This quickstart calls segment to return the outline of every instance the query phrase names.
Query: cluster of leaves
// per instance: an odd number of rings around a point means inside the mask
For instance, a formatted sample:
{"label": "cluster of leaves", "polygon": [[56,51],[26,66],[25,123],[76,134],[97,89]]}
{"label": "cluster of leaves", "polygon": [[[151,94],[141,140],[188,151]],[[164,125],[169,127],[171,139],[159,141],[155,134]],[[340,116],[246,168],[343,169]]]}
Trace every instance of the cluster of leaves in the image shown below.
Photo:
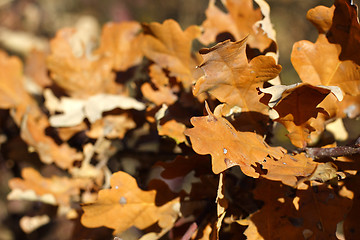
{"label": "cluster of leaves", "polygon": [[[302,82],[288,86],[280,85],[277,42],[270,18],[270,8],[264,0],[246,1],[222,0],[226,13],[210,0],[202,26],[191,26],[184,30],[173,20],[143,24],[136,22],[108,23],[103,28],[98,46],[75,29],[69,28],[59,30],[50,43],[49,52],[32,51],[24,67],[19,59],[0,52],[0,107],[7,110],[30,152],[36,152],[41,164],[22,166],[21,177],[10,179],[8,199],[34,201],[56,206],[57,211],[53,218],[81,219],[81,229],[105,227],[113,230],[113,235],[126,239],[130,234],[133,238],[148,239],[241,239],[329,239],[344,237],[354,239],[360,228],[357,218],[359,202],[359,141],[350,146],[336,147],[337,141],[324,141],[324,130],[334,122],[341,125],[343,118],[356,118],[360,112],[360,26],[357,19],[357,8],[346,0],[337,0],[331,8],[319,6],[309,11],[307,17],[319,31],[317,42],[301,41],[294,44],[291,60]],[[48,215],[24,216],[19,222],[24,231],[31,232],[52,220]],[[283,125],[294,148],[288,149],[272,144],[272,135],[277,125]],[[212,47],[194,51],[193,42]],[[87,238],[104,238],[94,231]],[[47,167],[52,166],[52,176],[45,176]],[[3,136],[11,140],[12,134],[4,132]],[[351,138],[340,139],[350,144]],[[80,236],[73,232],[72,239]]]}

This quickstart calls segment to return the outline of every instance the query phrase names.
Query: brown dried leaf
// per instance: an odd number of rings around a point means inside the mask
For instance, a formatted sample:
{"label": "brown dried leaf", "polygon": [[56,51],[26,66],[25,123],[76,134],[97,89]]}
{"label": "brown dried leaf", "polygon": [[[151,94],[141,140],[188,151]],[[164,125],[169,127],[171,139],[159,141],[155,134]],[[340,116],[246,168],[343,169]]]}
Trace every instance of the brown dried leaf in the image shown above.
{"label": "brown dried leaf", "polygon": [[317,6],[317,7],[310,9],[307,13],[306,18],[313,23],[316,28],[318,29],[319,33],[327,33],[331,27],[332,23],[332,19],[334,14],[334,11],[335,7],[333,6],[330,8],[323,6]]}
{"label": "brown dried leaf", "polygon": [[32,50],[28,56],[27,57],[24,71],[26,75],[27,76],[31,78],[36,84],[42,88],[52,85],[52,81],[48,75],[48,71],[46,63],[47,54],[45,52],[37,50]]}
{"label": "brown dried leaf", "polygon": [[173,119],[168,121],[163,124],[158,124],[158,134],[161,136],[167,136],[175,140],[177,144],[179,144],[186,141],[186,136],[185,138],[184,131],[186,130],[186,126],[185,125]]}
{"label": "brown dried leaf", "polygon": [[13,116],[17,124],[20,124],[21,119],[28,107],[34,103],[25,89],[25,82],[23,76],[23,66],[21,60],[17,57],[13,56],[9,57],[4,51],[0,51],[0,68],[2,69],[0,72],[0,108],[4,108],[8,109],[11,108],[15,108],[16,110]]}
{"label": "brown dried leaf", "polygon": [[22,175],[23,179],[19,178],[14,178],[9,181],[9,187],[13,190],[8,194],[8,199],[13,200],[20,199],[29,200],[33,199],[26,199],[26,194],[20,194],[16,196],[17,192],[21,191],[24,193],[29,190],[33,190],[38,197],[39,195],[39,200],[46,199],[52,199],[52,201],[44,201],[44,202],[56,205],[60,205],[69,207],[71,203],[71,199],[75,197],[79,197],[80,193],[80,189],[85,189],[92,185],[92,181],[88,179],[78,179],[65,177],[53,176],[50,178],[45,178],[38,172],[32,168],[24,168],[22,171]]}
{"label": "brown dried leaf", "polygon": [[[351,205],[351,200],[340,196],[329,186],[324,184],[316,187],[305,190],[297,190],[295,199],[289,190],[277,182],[263,181],[258,181],[254,193],[255,198],[264,202],[263,207],[257,212],[251,215],[250,219],[257,229],[258,234],[265,239],[311,239],[336,239],[335,234],[338,223],[343,220]],[[257,239],[248,233],[246,229],[244,234],[250,239]]]}
{"label": "brown dried leaf", "polygon": [[108,57],[112,60],[113,64],[113,68],[117,71],[125,71],[129,68],[140,63],[142,59],[142,51],[139,47],[141,40],[141,25],[137,22],[127,22],[115,23],[111,22],[104,25],[102,32],[100,46],[97,52],[101,55]]}
{"label": "brown dried leaf", "polygon": [[[329,119],[334,116],[336,112],[332,111],[333,105],[323,103],[320,108],[319,106],[330,93],[331,93],[341,101],[342,99],[342,92],[338,87],[330,86],[313,86],[309,84],[296,84],[288,86],[278,85],[263,89],[259,89],[259,91],[265,93],[263,102],[274,109],[272,118],[284,125],[289,132],[288,136],[293,144],[298,147],[303,148],[311,141],[310,134],[313,133],[320,134],[324,129],[325,120]],[[264,102],[266,100],[268,100],[267,94],[271,95],[269,102]],[[331,101],[330,98],[326,102]]]}
{"label": "brown dried leaf", "polygon": [[98,194],[98,200],[93,203],[83,205],[84,214],[82,215],[81,222],[84,226],[92,228],[103,226],[110,228],[115,229],[114,234],[120,233],[133,226],[143,229],[157,222],[161,228],[169,228],[173,225],[178,216],[180,204],[178,198],[175,199],[159,207],[155,205],[155,191],[144,191],[139,188],[134,178],[128,174],[120,171],[113,174],[111,181],[111,189],[107,189],[101,190]]}
{"label": "brown dried leaf", "polygon": [[325,35],[324,34],[320,34],[315,44],[308,41],[301,41],[294,44],[291,56],[291,60],[294,67],[303,82],[315,85],[334,86],[338,86],[347,94],[355,96],[360,94],[360,67],[352,61],[340,61],[338,58],[340,52],[340,48],[338,45],[329,43]]}
{"label": "brown dried leaf", "polygon": [[91,138],[92,138],[96,139],[102,136],[104,136],[111,139],[112,138],[116,138],[123,139],[127,131],[136,127],[136,123],[132,120],[128,114],[124,113],[125,114],[117,115],[108,115],[98,120],[91,125],[91,129],[85,134]]}
{"label": "brown dried leaf", "polygon": [[296,177],[309,176],[314,171],[317,164],[310,159],[302,155],[291,156],[286,154],[286,150],[279,147],[269,147],[260,136],[255,133],[249,132],[237,132],[234,128],[227,120],[221,117],[217,117],[211,113],[207,107],[208,116],[204,117],[192,117],[191,122],[194,128],[185,130],[185,135],[189,136],[194,150],[199,154],[210,154],[212,157],[212,168],[214,173],[217,174],[233,166],[238,165],[245,175],[256,178],[260,176],[274,180],[280,180],[287,185],[295,186],[297,181]]}
{"label": "brown dried leaf", "polygon": [[59,145],[50,137],[46,135],[45,131],[50,125],[48,121],[48,118],[44,115],[37,116],[30,113],[25,115],[21,125],[21,136],[23,140],[37,151],[42,162],[46,164],[54,163],[61,168],[66,169],[72,167],[74,161],[82,159],[82,154],[77,152],[76,150],[70,147],[67,143],[63,143]]}
{"label": "brown dried leaf", "polygon": [[47,62],[48,69],[50,70],[51,76],[55,83],[64,89],[70,96],[74,97],[83,98],[100,93],[116,93],[120,91],[119,86],[115,84],[115,76],[112,71],[113,61],[111,58],[101,55],[93,55],[90,46],[84,46],[80,36],[77,36],[76,30],[71,28],[65,28],[58,31],[54,39],[50,40],[51,49],[51,53],[48,57]]}
{"label": "brown dried leaf", "polygon": [[258,93],[256,89],[262,87],[263,83],[276,77],[281,72],[281,66],[276,64],[275,59],[269,56],[260,56],[253,58],[249,63],[246,54],[246,37],[240,41],[236,42],[232,42],[228,41],[218,44],[212,48],[199,50],[204,59],[202,64],[199,67],[203,69],[205,75],[197,81],[193,91],[194,95],[198,95],[204,92],[208,92],[218,99],[219,101],[227,103],[231,107],[236,106],[241,107],[243,112],[248,111],[254,111],[267,114],[267,107],[263,106],[259,101]]}
{"label": "brown dried leaf", "polygon": [[[269,23],[269,6],[263,1],[256,1],[260,7],[254,10],[253,1],[251,0],[240,1],[230,0],[222,1],[229,13],[225,13],[215,6],[215,0],[210,0],[206,13],[206,19],[202,24],[204,31],[203,35],[198,39],[204,44],[207,45],[210,43],[215,42],[217,35],[224,33],[230,33],[234,38],[234,40],[240,40],[249,35],[248,44],[253,48],[257,48],[262,52],[269,47],[275,37],[275,33]],[[263,26],[267,29],[264,32]],[[265,17],[263,20],[263,13]]]}
{"label": "brown dried leaf", "polygon": [[195,66],[198,65],[198,60],[192,56],[191,49],[192,41],[200,35],[200,28],[194,25],[189,27],[184,31],[182,30],[177,22],[173,20],[166,20],[162,24],[154,22],[149,24],[144,25],[145,33],[142,44],[144,55],[162,68],[168,70],[171,77],[176,77],[179,82],[181,82],[186,89],[190,87],[194,81],[193,77],[193,73],[195,70]]}
{"label": "brown dried leaf", "polygon": [[358,65],[360,65],[360,51],[359,53],[360,45],[360,27],[358,17],[358,10],[357,6],[352,3],[352,1],[346,0],[335,0],[334,6],[335,6],[334,14],[332,20],[332,24],[330,29],[327,35],[329,42],[333,43],[340,44],[341,48],[341,52],[338,58],[343,61],[348,60],[352,60]]}

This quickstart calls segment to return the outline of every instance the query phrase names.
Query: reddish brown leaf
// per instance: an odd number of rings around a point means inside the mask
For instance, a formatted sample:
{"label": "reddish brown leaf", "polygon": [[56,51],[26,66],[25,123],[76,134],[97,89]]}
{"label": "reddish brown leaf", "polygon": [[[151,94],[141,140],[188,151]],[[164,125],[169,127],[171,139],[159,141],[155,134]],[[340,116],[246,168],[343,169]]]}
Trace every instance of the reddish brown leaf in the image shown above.
{"label": "reddish brown leaf", "polygon": [[262,87],[263,83],[276,77],[281,72],[281,66],[276,64],[275,59],[269,56],[260,56],[253,58],[249,63],[246,54],[246,38],[240,41],[234,42],[226,41],[208,49],[203,49],[199,52],[203,55],[203,62],[199,67],[203,69],[205,75],[197,81],[193,91],[194,95],[198,95],[204,92],[208,92],[217,98],[219,101],[227,103],[231,107],[236,106],[241,107],[243,112],[250,111],[255,111],[267,114],[267,107],[262,105],[259,101],[259,97],[256,88]]}
{"label": "reddish brown leaf", "polygon": [[341,53],[338,58],[343,61],[348,60],[352,60],[358,65],[360,65],[360,51],[359,53],[360,45],[360,27],[358,17],[358,11],[357,6],[352,4],[352,1],[348,0],[336,0],[334,4],[335,8],[331,27],[327,35],[329,42],[333,43],[340,44],[341,48]]}
{"label": "reddish brown leaf", "polygon": [[[271,94],[271,99],[267,102],[263,102],[274,109],[277,112],[274,112],[272,118],[284,125],[289,132],[288,136],[293,144],[298,147],[303,148],[311,141],[310,134],[314,132],[317,135],[324,131],[325,120],[326,120],[334,116],[336,112],[333,111],[333,105],[329,104],[329,102],[333,102],[334,99],[329,97],[324,104],[324,100],[331,92],[340,100],[342,100],[342,94],[340,89],[336,87],[317,87],[307,84],[296,84],[288,86],[279,85],[259,90],[265,94],[264,99],[268,99],[265,95]],[[321,107],[318,106],[322,103]]]}
{"label": "reddish brown leaf", "polygon": [[107,189],[101,190],[98,194],[98,198],[96,202],[89,204],[83,205],[84,214],[82,215],[81,222],[84,226],[93,228],[103,226],[114,229],[114,234],[123,232],[124,231],[132,226],[143,229],[157,222],[161,228],[168,229],[172,227],[178,215],[180,205],[179,204],[179,198],[175,199],[159,207],[155,205],[155,191],[144,191],[139,188],[134,178],[125,172],[118,172],[113,174],[111,181],[111,189]]}
{"label": "reddish brown leaf", "polygon": [[[336,239],[335,234],[337,228],[337,224],[344,219],[345,215],[349,209],[351,202],[348,198],[341,197],[329,186],[324,184],[313,188],[309,188],[305,190],[297,190],[294,198],[289,189],[276,182],[262,181],[258,181],[254,194],[255,198],[264,202],[263,207],[257,212],[250,217],[256,232],[264,239]],[[249,239],[259,239],[253,235],[249,235],[247,229],[245,232]]]}

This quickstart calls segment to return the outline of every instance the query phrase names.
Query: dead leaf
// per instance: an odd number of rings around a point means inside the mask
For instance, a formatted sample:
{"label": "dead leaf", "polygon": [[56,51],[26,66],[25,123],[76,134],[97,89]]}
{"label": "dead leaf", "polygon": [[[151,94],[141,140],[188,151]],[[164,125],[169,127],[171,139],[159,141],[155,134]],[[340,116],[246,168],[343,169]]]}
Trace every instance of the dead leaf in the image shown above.
{"label": "dead leaf", "polygon": [[117,93],[122,91],[121,87],[115,83],[115,76],[112,70],[113,63],[111,58],[100,55],[94,55],[92,52],[92,47],[90,44],[84,46],[85,42],[82,42],[81,36],[78,36],[76,30],[72,28],[65,28],[58,31],[54,39],[50,40],[51,52],[47,59],[47,66],[50,71],[50,75],[54,82],[66,91],[71,97],[84,98],[101,93]]}
{"label": "dead leaf", "polygon": [[0,50],[0,67],[2,70],[0,74],[0,108],[7,109],[14,108],[15,110],[13,116],[17,124],[20,125],[21,119],[23,115],[30,107],[34,103],[30,96],[27,92],[25,88],[25,83],[23,73],[23,66],[21,60],[17,57],[13,56],[9,56],[4,52]]}
{"label": "dead leaf", "polygon": [[198,39],[204,44],[207,45],[213,42],[215,42],[217,35],[224,33],[229,33],[233,36],[234,40],[240,40],[249,35],[249,39],[248,44],[253,48],[257,48],[262,52],[270,46],[275,37],[275,32],[272,28],[271,23],[269,27],[270,18],[269,17],[269,6],[263,1],[256,1],[260,8],[254,9],[253,0],[238,1],[228,0],[221,1],[229,12],[225,13],[215,6],[215,0],[210,0],[206,13],[206,19],[202,24],[204,31],[203,35]]}
{"label": "dead leaf", "polygon": [[[254,194],[255,199],[263,201],[265,205],[258,211],[250,216],[251,221],[260,236],[266,239],[310,239],[310,237],[316,239],[336,239],[335,235],[337,224],[343,220],[351,204],[351,200],[341,197],[328,185],[322,185],[304,190],[296,190],[296,196],[300,199],[298,203],[298,208],[296,208],[293,202],[293,195],[288,188],[276,182],[262,181],[258,181]],[[256,239],[257,234],[249,235],[247,229],[244,234],[250,239]]]}
{"label": "dead leaf", "polygon": [[194,80],[192,76],[196,66],[198,65],[198,60],[192,56],[191,51],[192,41],[200,35],[200,28],[194,25],[189,27],[183,32],[178,23],[173,20],[166,20],[161,24],[156,22],[144,25],[144,30],[145,34],[143,39],[142,48],[146,57],[154,62],[162,68],[169,71],[169,76],[174,77],[187,89],[191,86]]}
{"label": "dead leaf", "polygon": [[111,189],[107,189],[101,190],[98,194],[98,200],[93,203],[83,205],[84,214],[82,215],[81,222],[84,226],[92,228],[103,226],[114,229],[114,234],[120,233],[133,226],[143,229],[157,222],[161,228],[167,228],[172,227],[179,214],[180,207],[179,198],[177,198],[159,207],[155,205],[155,191],[143,191],[138,187],[135,179],[128,174],[120,171],[121,172],[114,173],[111,179]]}
{"label": "dead leaf", "polygon": [[72,167],[74,161],[82,159],[82,154],[77,152],[75,149],[70,147],[67,143],[63,143],[59,145],[50,137],[46,135],[45,131],[50,125],[46,116],[44,115],[37,116],[29,113],[24,116],[22,121],[21,128],[21,136],[24,141],[28,144],[38,153],[40,158],[43,163],[48,164],[54,163],[61,168],[66,169]]}
{"label": "dead leaf", "polygon": [[264,142],[263,138],[255,133],[249,132],[237,132],[234,128],[226,119],[213,115],[207,107],[208,116],[204,117],[192,117],[191,122],[194,128],[185,130],[185,135],[189,136],[194,150],[199,154],[210,154],[212,157],[212,168],[214,173],[217,174],[233,166],[239,166],[244,174],[251,177],[256,178],[260,176],[274,180],[280,180],[289,185],[296,186],[297,179],[295,176],[301,177],[308,176],[314,171],[316,164],[310,159],[300,155],[292,156],[286,154],[286,150],[280,147],[270,147]]}
{"label": "dead leaf", "polygon": [[343,61],[347,60],[351,60],[360,66],[360,53],[358,49],[360,49],[360,27],[358,17],[358,10],[357,6],[352,3],[352,1],[344,0],[335,0],[334,6],[335,6],[334,14],[332,20],[332,24],[327,36],[330,43],[340,44],[341,48],[341,52],[338,58]]}
{"label": "dead leaf", "polygon": [[48,75],[48,72],[46,62],[47,55],[45,52],[37,50],[32,50],[26,59],[26,62],[24,71],[26,75],[32,79],[32,81],[42,88],[52,85],[52,81]]}
{"label": "dead leaf", "polygon": [[112,138],[116,138],[123,139],[127,131],[136,127],[136,124],[128,114],[124,113],[125,114],[117,115],[108,115],[96,121],[92,124],[90,130],[85,134],[91,138],[97,139],[98,138],[102,136],[112,139]]}
{"label": "dead leaf", "polygon": [[330,30],[334,13],[335,6],[334,5],[330,8],[323,6],[318,6],[309,10],[307,13],[306,17],[309,21],[313,23],[316,28],[318,29],[319,33],[326,33]]}
{"label": "dead leaf", "polygon": [[127,109],[135,109],[140,111],[145,109],[145,105],[133,98],[125,96],[118,95],[104,94],[99,94],[90,97],[86,100],[64,97],[62,97],[59,103],[52,106],[52,110],[60,111],[64,113],[61,114],[53,115],[49,118],[51,126],[56,127],[66,127],[75,126],[79,124],[86,118],[92,123],[93,123],[101,118],[103,112],[112,110],[116,108]]}
{"label": "dead leaf", "polygon": [[199,67],[204,70],[204,76],[197,81],[193,91],[194,95],[198,95],[204,92],[208,92],[222,102],[227,103],[231,107],[236,106],[241,107],[243,112],[250,111],[255,111],[267,114],[267,108],[260,103],[256,88],[262,87],[263,83],[276,77],[281,72],[281,66],[276,64],[275,59],[269,56],[260,56],[253,58],[249,63],[245,52],[247,38],[237,42],[232,42],[228,41],[218,44],[212,48],[199,50],[204,59],[203,62]]}
{"label": "dead leaf", "polygon": [[102,30],[100,45],[96,52],[100,54],[110,58],[113,63],[113,68],[117,71],[125,71],[129,68],[140,63],[142,60],[142,51],[139,47],[141,40],[141,25],[137,22],[123,22],[119,23],[111,22],[106,24],[105,24]]}
{"label": "dead leaf", "polygon": [[28,234],[32,232],[42,226],[45,225],[50,222],[50,217],[47,215],[42,215],[40,216],[35,216],[33,217],[25,216],[20,219],[19,224],[21,228],[24,232]]}
{"label": "dead leaf", "polygon": [[301,41],[294,44],[291,56],[291,60],[294,67],[303,82],[315,85],[334,86],[338,86],[347,94],[355,96],[360,94],[360,67],[352,61],[340,61],[338,58],[340,51],[339,45],[329,43],[325,35],[320,33],[319,36],[315,44],[308,41]]}
{"label": "dead leaf", "polygon": [[[50,178],[45,178],[41,176],[41,174],[32,168],[24,168],[22,171],[22,175],[23,179],[19,178],[14,178],[9,181],[9,186],[13,191],[9,193],[8,198],[10,200],[35,200],[31,198],[27,198],[25,193],[30,190],[34,192],[40,201],[44,201],[45,203],[64,206],[70,207],[73,198],[79,198],[80,193],[80,189],[85,189],[92,186],[92,181],[87,179],[78,179],[65,177],[53,176]],[[53,199],[51,200],[45,200],[47,199]],[[21,192],[24,194],[19,194]]]}
{"label": "dead leaf", "polygon": [[[262,103],[266,104],[274,110],[270,116],[276,121],[284,125],[289,132],[288,136],[293,144],[298,147],[303,148],[311,141],[310,134],[315,134],[319,135],[324,129],[325,125],[325,121],[335,116],[336,111],[333,111],[333,105],[322,103],[327,96],[331,93],[341,102],[343,96],[339,87],[329,86],[313,86],[309,84],[294,84],[289,86],[278,85],[263,89],[260,88],[259,91],[265,93]],[[263,102],[268,99],[267,94],[271,95],[271,99],[267,102]],[[330,96],[327,101],[331,101]]]}

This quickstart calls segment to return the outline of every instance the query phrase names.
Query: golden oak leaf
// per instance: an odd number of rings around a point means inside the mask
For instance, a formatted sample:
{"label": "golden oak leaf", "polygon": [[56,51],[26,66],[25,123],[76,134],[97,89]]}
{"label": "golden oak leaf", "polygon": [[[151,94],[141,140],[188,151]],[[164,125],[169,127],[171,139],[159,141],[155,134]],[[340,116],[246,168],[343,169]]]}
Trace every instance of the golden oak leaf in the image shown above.
{"label": "golden oak leaf", "polygon": [[48,119],[45,115],[40,115],[38,116],[32,113],[27,113],[24,117],[22,121],[21,128],[21,136],[24,141],[35,149],[39,155],[40,159],[43,163],[48,164],[54,163],[61,168],[66,169],[72,167],[74,161],[82,159],[82,154],[78,152],[73,148],[70,147],[67,143],[63,143],[59,146],[55,141],[55,140],[46,134],[46,128],[50,127]]}
{"label": "golden oak leaf", "polygon": [[[254,235],[249,235],[248,228],[244,233],[249,239],[336,239],[335,235],[337,228],[337,224],[344,219],[351,205],[350,199],[339,196],[337,192],[328,185],[324,184],[313,188],[308,187],[306,190],[297,190],[295,196],[291,193],[290,189],[277,182],[263,181],[258,181],[254,193],[255,199],[263,201],[264,203],[263,207],[255,213],[250,216],[250,222],[252,226]],[[259,238],[255,238],[255,236],[260,236]]]}
{"label": "golden oak leaf", "polygon": [[279,147],[271,147],[266,144],[261,136],[251,132],[237,132],[234,128],[224,117],[217,117],[207,108],[208,116],[202,117],[192,117],[191,122],[194,128],[185,130],[185,135],[189,136],[194,150],[199,154],[210,154],[212,157],[212,168],[214,173],[217,174],[233,166],[239,166],[243,173],[251,177],[257,178],[261,175],[263,177],[275,180],[280,180],[289,185],[295,186],[297,180],[296,177],[305,177],[310,175],[315,169],[317,164],[310,159],[303,156],[290,156],[286,155],[286,150]]}
{"label": "golden oak leaf", "polygon": [[34,82],[39,86],[43,88],[52,84],[52,81],[48,75],[48,72],[46,62],[47,55],[45,52],[34,49],[29,54],[26,59],[25,70],[24,68],[25,75],[31,78],[33,82]]}
{"label": "golden oak leaf", "polygon": [[340,48],[338,45],[329,43],[325,35],[320,33],[319,36],[315,44],[308,41],[301,41],[294,44],[291,56],[291,60],[294,67],[303,82],[315,85],[334,86],[338,86],[347,94],[355,96],[360,94],[360,67],[352,61],[340,61],[338,58],[340,52]]}
{"label": "golden oak leaf", "polygon": [[[14,178],[9,181],[9,187],[13,190],[8,194],[8,199],[13,200],[19,199],[30,200],[39,200],[51,204],[57,205],[70,206],[72,198],[79,197],[80,193],[80,189],[85,189],[93,184],[92,180],[86,179],[78,179],[65,177],[53,176],[50,178],[45,178],[38,172],[32,168],[23,168],[21,174],[23,179],[19,178]],[[37,199],[32,199],[31,197],[30,190],[36,193]]]}
{"label": "golden oak leaf", "polygon": [[171,87],[170,83],[168,78],[161,67],[156,64],[152,64],[149,68],[149,75],[151,79],[152,84],[148,82],[146,82],[141,86],[141,90],[145,98],[156,104],[158,106],[164,104],[171,105],[179,99],[175,93],[176,89],[178,92],[178,89]]}
{"label": "golden oak leaf", "polygon": [[196,65],[198,65],[198,59],[192,56],[191,51],[192,41],[199,36],[201,31],[199,27],[193,25],[189,27],[183,32],[181,28],[177,22],[173,20],[166,20],[162,24],[154,22],[149,24],[144,25],[144,30],[145,34],[143,38],[142,45],[144,55],[149,59],[154,62],[162,68],[169,71],[169,77],[176,77],[179,82],[181,82],[186,89],[191,86],[194,80],[193,75]]}
{"label": "golden oak leaf", "polygon": [[102,136],[112,139],[112,138],[116,138],[123,139],[127,131],[136,127],[136,124],[128,114],[124,113],[125,114],[115,115],[107,115],[100,119],[96,121],[92,124],[90,130],[85,134],[91,138],[97,139],[98,138]]}
{"label": "golden oak leaf", "polygon": [[23,66],[20,59],[14,56],[9,56],[4,52],[0,50],[0,68],[2,69],[0,73],[0,108],[15,108],[16,110],[13,115],[13,117],[16,123],[19,124],[24,113],[28,110],[29,106],[33,104],[33,101],[30,96],[25,89],[25,83],[23,75]]}
{"label": "golden oak leaf", "polygon": [[340,44],[341,48],[341,52],[338,59],[345,61],[346,60],[350,60],[354,61],[358,65],[360,65],[360,51],[359,53],[360,45],[360,26],[358,18],[358,11],[357,6],[352,3],[352,1],[346,0],[335,0],[334,6],[335,6],[334,14],[332,20],[332,24],[327,35],[329,42],[333,43]]}
{"label": "golden oak leaf", "polygon": [[126,71],[128,68],[140,63],[142,60],[142,52],[139,46],[141,39],[141,25],[137,22],[127,22],[115,23],[111,22],[104,25],[101,37],[100,46],[97,52],[103,55],[111,58],[113,62],[113,69],[120,71]]}
{"label": "golden oak leaf", "polygon": [[332,24],[332,20],[334,13],[335,5],[330,8],[323,6],[317,6],[317,7],[310,9],[307,13],[306,18],[313,23],[316,28],[318,29],[319,33],[327,33],[330,29]]}
{"label": "golden oak leaf", "polygon": [[94,55],[91,51],[90,46],[92,44],[85,45],[77,34],[76,30],[71,28],[65,28],[58,31],[54,39],[50,40],[51,53],[48,57],[47,62],[48,69],[50,70],[51,78],[72,97],[85,98],[100,93],[119,93],[119,86],[115,84],[115,76],[112,70],[113,62],[112,58],[101,55]]}
{"label": "golden oak leaf", "polygon": [[103,226],[114,229],[114,234],[120,233],[133,226],[143,229],[153,224],[158,223],[161,228],[167,228],[172,227],[179,214],[180,206],[179,199],[177,198],[159,207],[155,205],[155,199],[156,191],[144,191],[139,188],[134,178],[128,174],[120,171],[113,174],[111,178],[111,189],[106,189],[99,191],[97,201],[93,203],[83,205],[84,214],[82,215],[81,222],[84,226],[92,228]]}
{"label": "golden oak leaf", "polygon": [[230,33],[235,40],[240,40],[249,35],[248,44],[253,48],[257,48],[262,52],[271,45],[272,41],[275,40],[275,32],[272,28],[269,16],[269,7],[265,1],[259,0],[255,1],[260,7],[254,10],[253,0],[238,1],[234,0],[226,0],[222,1],[229,13],[225,13],[215,6],[215,0],[210,0],[206,13],[206,19],[202,24],[204,31],[203,35],[198,39],[204,44],[207,45],[215,41],[217,36],[224,33]]}
{"label": "golden oak leaf", "polygon": [[179,144],[186,141],[186,136],[185,138],[184,131],[186,130],[186,126],[185,125],[173,119],[162,124],[158,124],[158,134],[161,136],[167,136],[175,140],[177,144]]}
{"label": "golden oak leaf", "polygon": [[334,116],[336,112],[333,109],[335,99],[329,98],[321,105],[320,105],[331,92],[338,100],[342,101],[342,93],[340,88],[332,86],[324,87],[318,86],[314,86],[307,84],[294,84],[289,86],[278,85],[263,89],[259,89],[259,91],[265,93],[264,100],[267,94],[271,94],[271,98],[267,104],[275,110],[272,117],[275,121],[279,122],[284,125],[289,132],[288,136],[294,145],[301,148],[305,147],[311,140],[310,133],[315,132],[319,135],[324,129],[325,120],[326,120]]}
{"label": "golden oak leaf", "polygon": [[208,92],[218,99],[219,101],[227,103],[231,107],[236,106],[241,107],[243,112],[250,111],[254,111],[267,114],[267,107],[264,107],[259,101],[258,93],[256,89],[263,86],[263,83],[278,76],[281,70],[281,66],[276,63],[274,58],[269,56],[258,56],[254,58],[249,62],[246,56],[246,37],[240,41],[236,42],[226,41],[208,49],[203,49],[199,51],[203,58],[203,62],[199,67],[204,70],[204,75],[197,81],[193,91],[194,95],[198,95],[204,92]]}

